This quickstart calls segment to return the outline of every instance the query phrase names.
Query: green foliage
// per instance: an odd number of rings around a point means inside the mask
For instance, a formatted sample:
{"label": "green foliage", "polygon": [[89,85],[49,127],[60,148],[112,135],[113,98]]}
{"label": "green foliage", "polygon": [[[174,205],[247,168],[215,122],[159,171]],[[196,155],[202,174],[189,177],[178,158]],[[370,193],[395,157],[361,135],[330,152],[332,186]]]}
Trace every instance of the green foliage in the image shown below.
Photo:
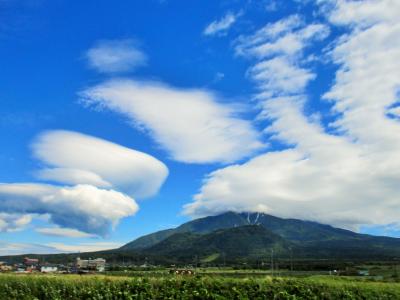
{"label": "green foliage", "polygon": [[400,284],[393,284],[355,281],[329,277],[315,277],[299,279],[287,278],[276,278],[266,277],[262,279],[247,278],[243,279],[237,279],[217,277],[197,277],[165,276],[161,278],[139,278],[80,276],[39,276],[32,275],[28,276],[2,275],[0,279],[0,299],[21,300],[44,299],[48,300],[59,299],[173,299],[328,299],[400,299]]}

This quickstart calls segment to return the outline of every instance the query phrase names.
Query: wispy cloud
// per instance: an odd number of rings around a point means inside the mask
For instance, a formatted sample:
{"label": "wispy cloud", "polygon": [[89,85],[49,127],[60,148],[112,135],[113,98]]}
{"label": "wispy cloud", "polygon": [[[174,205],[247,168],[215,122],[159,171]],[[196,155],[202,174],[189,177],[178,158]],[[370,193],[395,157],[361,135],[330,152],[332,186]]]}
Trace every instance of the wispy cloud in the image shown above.
{"label": "wispy cloud", "polygon": [[0,116],[0,127],[21,127],[25,128],[30,127],[36,127],[39,125],[43,125],[44,123],[48,123],[54,120],[53,116],[47,115],[43,115],[37,114],[30,112],[17,112],[9,113],[3,112]]}
{"label": "wispy cloud", "polygon": [[58,243],[41,244],[27,243],[15,243],[0,241],[0,256],[12,255],[31,254],[47,254],[68,253],[89,252],[106,250],[119,248],[125,243],[111,242],[105,242],[83,243],[74,244]]}
{"label": "wispy cloud", "polygon": [[144,128],[158,143],[170,153],[173,159],[184,162],[191,163],[231,162],[249,155],[263,147],[260,141],[257,131],[253,129],[251,123],[240,118],[238,110],[233,105],[221,103],[216,95],[210,91],[199,89],[180,89],[156,82],[144,82],[129,80],[116,80],[103,83],[87,90],[82,93],[83,103],[87,105],[99,105],[125,115],[137,127]]}
{"label": "wispy cloud", "polygon": [[[260,90],[256,98],[261,111],[259,119],[266,123],[266,132],[271,138],[287,145],[285,149],[262,154],[245,163],[220,169],[207,176],[204,184],[192,203],[185,207],[186,213],[195,216],[211,214],[227,210],[246,211],[261,211],[284,217],[291,217],[314,220],[354,229],[363,224],[389,224],[398,222],[399,213],[398,196],[400,192],[400,122],[386,115],[397,102],[400,83],[400,18],[395,12],[400,3],[392,0],[350,1],[320,1],[333,27],[340,26],[348,32],[337,39],[331,53],[332,60],[338,67],[334,84],[321,101],[328,100],[333,106],[331,112],[337,119],[329,125],[304,113],[307,102],[306,88],[309,81],[317,78],[304,59],[304,54],[310,45],[315,52],[316,45],[329,32],[324,24],[305,24],[296,16],[268,25],[249,37],[241,37],[237,47],[239,54],[256,61],[248,73]],[[329,2],[336,5],[324,6]]]}
{"label": "wispy cloud", "polygon": [[112,242],[98,242],[94,243],[85,243],[75,244],[55,243],[51,243],[47,244],[47,246],[52,247],[56,249],[60,252],[90,252],[107,250],[114,249],[121,247],[124,243]]}
{"label": "wispy cloud", "polygon": [[276,11],[278,9],[279,5],[278,1],[273,0],[269,0],[271,1],[267,1],[269,2],[265,4],[265,10],[268,12]]}
{"label": "wispy cloud", "polygon": [[0,232],[10,232],[22,230],[24,227],[30,223],[32,219],[32,215],[24,215],[12,213],[6,213],[0,212]]}
{"label": "wispy cloud", "polygon": [[94,237],[95,235],[87,233],[74,229],[67,228],[53,227],[47,227],[45,228],[36,228],[35,231],[44,235],[62,237],[77,238],[81,238]]}
{"label": "wispy cloud", "polygon": [[62,252],[53,247],[44,245],[29,243],[14,243],[10,242],[0,241],[0,256],[16,255],[25,254],[33,254],[31,253],[40,254],[52,254],[58,253]]}
{"label": "wispy cloud", "polygon": [[129,39],[123,40],[106,40],[100,41],[92,48],[87,51],[86,55],[90,67],[102,73],[121,73],[135,70],[139,67],[146,65],[147,61],[147,56],[142,52],[134,41]]}
{"label": "wispy cloud", "polygon": [[227,32],[233,25],[241,14],[242,13],[235,14],[231,12],[228,12],[225,16],[218,20],[212,22],[204,29],[203,34],[207,36],[219,35],[223,35],[227,33]]}

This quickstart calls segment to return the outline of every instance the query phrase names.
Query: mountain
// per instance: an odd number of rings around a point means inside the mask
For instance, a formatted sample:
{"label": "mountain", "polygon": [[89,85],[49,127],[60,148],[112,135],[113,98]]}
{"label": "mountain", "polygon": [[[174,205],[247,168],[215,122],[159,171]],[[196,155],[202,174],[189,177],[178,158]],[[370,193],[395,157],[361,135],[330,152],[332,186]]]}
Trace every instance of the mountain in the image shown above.
{"label": "mountain", "polygon": [[249,225],[253,224],[246,221],[238,214],[232,212],[228,212],[217,216],[211,216],[194,220],[183,224],[178,227],[174,229],[169,229],[160,231],[140,237],[137,239],[119,248],[125,250],[140,249],[144,249],[156,244],[167,238],[172,235],[178,233],[184,233],[188,232],[197,233],[209,233],[219,229],[230,228],[238,226]]}
{"label": "mountain", "polygon": [[[263,256],[271,249],[267,242],[267,238],[279,238],[276,242],[282,256],[288,256],[295,252],[296,258],[329,258],[352,259],[356,258],[375,259],[394,259],[400,256],[400,239],[367,235],[314,222],[295,219],[284,219],[262,213],[240,213],[228,212],[220,215],[197,219],[183,224],[176,228],[161,231],[141,237],[123,246],[119,250],[134,251],[168,257],[181,257],[197,255],[203,256],[225,252],[240,257],[246,256],[256,257],[256,253]],[[248,247],[253,247],[251,251]],[[224,243],[220,244],[221,239]]]}
{"label": "mountain", "polygon": [[[190,221],[176,228],[159,231],[139,238],[118,249],[97,252],[45,255],[31,255],[47,262],[70,263],[78,256],[83,258],[92,257],[105,257],[110,263],[123,262],[141,264],[148,260],[155,264],[161,264],[165,265],[194,263],[194,262],[219,264],[226,262],[231,264],[244,263],[256,263],[268,261],[273,253],[275,258],[282,262],[289,261],[308,262],[313,261],[325,264],[325,268],[331,268],[333,263],[344,261],[351,263],[355,261],[397,261],[400,257],[400,239],[388,237],[382,237],[356,233],[351,231],[313,222],[295,219],[284,219],[262,213],[240,213],[229,212],[215,216],[211,216]],[[23,256],[7,256],[0,259],[12,262],[20,262]]]}
{"label": "mountain", "polygon": [[270,256],[271,249],[274,249],[275,253],[286,253],[290,248],[290,244],[281,237],[259,225],[247,225],[243,226],[217,230],[210,233],[201,234],[188,232],[184,233],[176,233],[150,248],[146,249],[146,253],[160,256],[173,257],[178,261],[192,260],[196,256],[202,259],[213,257],[215,260],[218,256],[223,255],[228,259],[256,258]]}
{"label": "mountain", "polygon": [[335,228],[331,226],[308,221],[304,221],[296,219],[284,219],[261,213],[240,213],[228,212],[215,216],[211,216],[190,221],[174,229],[170,229],[156,232],[139,238],[121,247],[121,249],[144,249],[156,244],[176,233],[183,233],[188,232],[204,234],[212,232],[219,229],[224,229],[249,225],[260,225],[288,240],[299,242],[308,242],[326,240],[340,240],[358,236],[360,235],[347,230]]}

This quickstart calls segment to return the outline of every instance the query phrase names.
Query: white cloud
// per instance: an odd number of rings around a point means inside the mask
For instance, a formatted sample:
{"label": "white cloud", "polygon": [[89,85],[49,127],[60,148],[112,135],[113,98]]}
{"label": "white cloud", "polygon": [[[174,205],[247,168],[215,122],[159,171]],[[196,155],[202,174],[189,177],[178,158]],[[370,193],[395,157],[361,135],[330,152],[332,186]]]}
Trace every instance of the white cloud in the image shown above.
{"label": "white cloud", "polygon": [[167,149],[175,160],[191,163],[230,162],[247,156],[262,147],[258,134],[252,127],[250,123],[239,118],[237,110],[233,105],[218,103],[216,95],[206,90],[193,89],[189,90],[174,88],[157,82],[142,82],[130,80],[115,80],[104,83],[82,92],[83,102],[88,105],[97,105],[108,108],[127,116],[136,127],[147,129],[152,136],[163,148]]}
{"label": "white cloud", "polygon": [[269,2],[265,4],[265,10],[268,12],[272,12],[277,10],[279,6],[278,1],[270,0],[271,1],[267,1]]}
{"label": "white cloud", "polygon": [[393,107],[388,109],[387,112],[389,114],[395,117],[400,118],[400,106],[396,106],[398,107]]}
{"label": "white cloud", "polygon": [[136,202],[131,198],[117,191],[100,189],[96,187],[88,185],[79,185],[72,187],[62,187],[40,184],[27,184],[0,184],[0,211],[7,213],[18,214],[35,214],[42,215],[46,214],[50,217],[50,221],[62,227],[73,228],[88,233],[104,236],[108,234],[110,227],[115,227],[121,218],[135,214],[138,209]]}
{"label": "white cloud", "polygon": [[[307,99],[303,89],[311,77],[283,86],[280,80],[272,81],[268,75],[256,77],[250,72],[261,92],[257,97],[261,110],[260,118],[270,122],[266,130],[272,137],[290,146],[283,150],[277,150],[260,155],[243,164],[230,166],[211,173],[206,179],[200,191],[185,208],[186,213],[193,216],[205,215],[229,210],[242,211],[261,211],[279,216],[308,219],[354,229],[363,224],[387,224],[398,223],[400,212],[399,200],[400,188],[400,122],[387,115],[399,100],[398,93],[400,86],[400,15],[395,13],[398,1],[385,0],[365,1],[339,1],[325,10],[334,25],[345,26],[349,31],[333,44],[332,59],[339,66],[334,84],[324,97],[333,104],[332,112],[337,114],[336,121],[328,126],[337,129],[336,134],[328,134],[324,125],[304,114],[304,105]],[[290,22],[286,20],[264,28],[264,32],[280,32],[268,35],[265,40],[259,36],[250,37],[258,42],[244,48],[263,62],[266,56],[268,61],[280,58],[292,63],[292,68],[302,63],[302,51],[312,39],[302,43],[295,54],[273,44],[283,36],[305,27],[282,26]],[[261,54],[252,50],[261,43],[268,45]]]}
{"label": "white cloud", "polygon": [[52,227],[50,228],[36,228],[35,231],[42,234],[52,236],[62,237],[77,238],[83,238],[92,237],[96,235],[86,233],[75,229],[65,228],[56,227]]}
{"label": "white cloud", "polygon": [[[108,234],[110,227],[115,227],[122,218],[135,214],[138,208],[134,199],[117,191],[109,189],[100,189],[99,187],[111,187],[120,189],[140,197],[152,195],[157,192],[169,172],[164,164],[149,155],[96,138],[74,132],[64,131],[49,131],[40,135],[32,146],[35,156],[54,169],[48,168],[38,171],[38,178],[75,185],[62,187],[53,185],[35,184],[0,184],[0,211],[10,214],[18,214],[23,215],[32,214],[48,216],[50,222],[61,226],[61,228],[42,228],[36,230],[44,234],[74,237],[87,237],[95,235],[104,236]],[[5,223],[9,227],[14,224],[8,219]]]}
{"label": "white cloud", "polygon": [[300,27],[304,25],[302,18],[298,15],[293,15],[274,23],[270,23],[265,26],[250,36],[241,36],[237,39],[236,43],[237,43],[235,50],[238,55],[246,55],[249,50],[253,51],[252,48],[256,48],[263,44],[270,44],[271,41],[275,41],[282,37],[292,33]]}
{"label": "white cloud", "polygon": [[99,187],[110,187],[113,185],[101,178],[98,174],[85,170],[65,168],[45,168],[47,169],[42,169],[36,172],[37,179],[55,181],[73,185],[82,183],[89,184]]}
{"label": "white cloud", "polygon": [[220,81],[224,79],[225,78],[225,74],[221,72],[217,72],[214,77],[213,83],[219,82]]}
{"label": "white cloud", "polygon": [[37,177],[42,180],[54,181],[71,186],[63,186],[33,183],[16,183],[12,184],[0,183],[0,231],[13,231],[21,229],[31,221],[33,216],[37,218],[44,218],[48,221],[59,226],[61,228],[41,228],[36,230],[44,234],[75,237],[86,237],[95,235],[106,236],[111,228],[115,227],[121,219],[135,214],[139,207],[133,197],[147,197],[156,194],[168,175],[168,169],[164,164],[151,156],[101,139],[75,132],[58,130],[43,132],[32,145],[33,154],[47,167],[36,172]]}
{"label": "white cloud", "polygon": [[18,255],[25,254],[52,254],[59,253],[61,252],[53,247],[52,247],[44,245],[29,243],[14,243],[10,242],[0,241],[0,256]]}
{"label": "white cloud", "polygon": [[274,23],[268,24],[251,36],[242,36],[237,39],[235,48],[236,54],[244,57],[257,59],[257,63],[248,72],[251,77],[257,84],[261,92],[258,96],[262,95],[266,99],[272,96],[290,95],[302,93],[310,80],[316,78],[314,73],[302,65],[306,62],[303,58],[304,49],[311,45],[315,41],[320,41],[326,38],[329,33],[329,29],[326,25],[320,24],[311,24],[305,25],[301,17],[297,15],[293,15]]}
{"label": "white cloud", "polygon": [[357,27],[364,28],[383,22],[387,24],[398,24],[399,18],[400,3],[396,0],[368,0],[360,1],[338,0],[328,0],[328,5],[333,3],[335,6],[334,10],[328,12],[330,20],[332,23],[344,25],[349,25]]}
{"label": "white cloud", "polygon": [[0,241],[0,256],[16,255],[27,254],[47,254],[68,253],[87,252],[107,250],[111,249],[115,249],[120,247],[125,243],[111,242],[104,242],[84,243],[76,244],[54,243],[45,244],[23,243],[15,243]]}
{"label": "white cloud", "polygon": [[91,67],[102,73],[118,73],[131,71],[146,64],[147,60],[146,56],[137,46],[133,40],[125,39],[127,40],[106,40],[98,42],[95,46],[87,51],[86,56]]}
{"label": "white cloud", "polygon": [[36,139],[32,146],[34,156],[46,164],[54,168],[40,170],[37,176],[41,179],[52,180],[67,184],[90,184],[99,187],[111,187],[115,189],[120,190],[136,198],[146,197],[154,195],[159,189],[165,180],[168,174],[168,169],[162,162],[147,154],[131,149],[97,138],[75,132],[57,130],[59,131],[49,131],[42,134]]}
{"label": "white cloud", "polygon": [[249,72],[253,80],[257,81],[259,88],[266,92],[270,93],[271,95],[294,94],[305,91],[304,90],[309,81],[315,78],[315,76],[311,71],[297,66],[292,63],[285,57],[278,56],[278,57],[260,62],[250,69]]}
{"label": "white cloud", "polygon": [[124,245],[126,243],[110,242],[98,242],[94,243],[87,243],[75,244],[55,243],[51,243],[47,244],[47,246],[52,247],[56,249],[60,252],[74,252],[72,253],[81,252],[91,252],[107,250],[120,248],[120,247]]}
{"label": "white cloud", "polygon": [[32,219],[32,215],[25,215],[9,213],[4,213],[0,212],[0,232],[10,232],[22,230],[24,227],[30,223]]}
{"label": "white cloud", "polygon": [[228,12],[224,17],[217,21],[213,21],[204,29],[203,34],[206,35],[210,36],[219,34],[221,35],[226,34],[229,29],[236,21],[240,14],[233,14],[232,12]]}
{"label": "white cloud", "polygon": [[327,37],[329,33],[329,29],[326,25],[320,24],[310,24],[304,27],[302,27],[300,19],[296,15],[282,21],[272,24],[267,25],[252,36],[248,37],[240,37],[237,42],[239,43],[236,48],[236,53],[239,55],[244,55],[251,54],[258,58],[263,58],[278,54],[290,55],[294,55],[300,52],[311,42],[315,40],[322,40]]}

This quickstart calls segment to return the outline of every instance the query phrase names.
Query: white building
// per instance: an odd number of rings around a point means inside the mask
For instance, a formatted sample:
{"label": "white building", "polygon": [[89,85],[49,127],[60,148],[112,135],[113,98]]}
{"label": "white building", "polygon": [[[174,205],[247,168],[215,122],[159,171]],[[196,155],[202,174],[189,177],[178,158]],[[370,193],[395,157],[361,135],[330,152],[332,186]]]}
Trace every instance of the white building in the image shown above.
{"label": "white building", "polygon": [[43,273],[52,273],[57,271],[58,269],[57,267],[53,266],[41,266],[40,271]]}
{"label": "white building", "polygon": [[92,259],[84,260],[80,259],[80,257],[79,256],[76,260],[76,266],[78,269],[85,270],[89,270],[101,272],[105,271],[105,268],[106,260],[101,258]]}

